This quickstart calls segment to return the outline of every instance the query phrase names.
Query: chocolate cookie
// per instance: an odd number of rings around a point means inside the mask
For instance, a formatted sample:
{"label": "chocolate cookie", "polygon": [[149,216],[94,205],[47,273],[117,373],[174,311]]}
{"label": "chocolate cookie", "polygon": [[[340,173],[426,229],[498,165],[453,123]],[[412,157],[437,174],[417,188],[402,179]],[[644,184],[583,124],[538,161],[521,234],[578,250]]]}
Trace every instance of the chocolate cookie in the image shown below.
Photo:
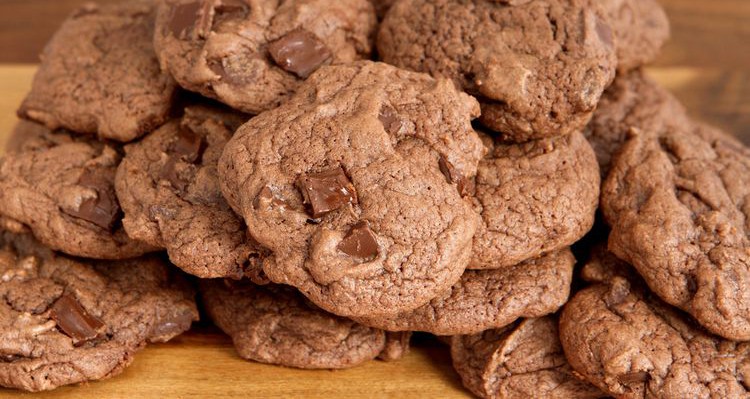
{"label": "chocolate cookie", "polygon": [[161,71],[152,44],[154,11],[153,1],[134,0],[113,5],[101,6],[89,4],[74,12],[66,21],[48,44],[41,55],[42,63],[34,78],[32,89],[19,110],[19,116],[41,122],[51,129],[63,127],[81,133],[96,133],[100,138],[128,142],[160,125],[167,119],[175,86],[171,77]]}
{"label": "chocolate cookie", "polygon": [[344,66],[323,67],[311,77],[285,105],[255,117],[241,127],[226,146],[218,167],[222,190],[230,205],[245,218],[251,236],[275,254],[275,262],[264,263],[265,272],[272,281],[295,286],[322,309],[343,316],[365,316],[414,310],[449,288],[459,279],[471,256],[471,242],[479,219],[461,194],[483,154],[483,145],[469,122],[479,111],[477,101],[456,89],[449,80],[434,80],[427,75],[400,70],[389,65],[365,61]]}
{"label": "chocolate cookie", "polygon": [[80,137],[66,131],[47,131],[40,134],[28,135],[18,149],[0,158],[0,214],[29,226],[38,240],[53,249],[77,256],[102,259],[119,259],[137,256],[157,249],[146,244],[128,237],[120,224],[121,213],[114,189],[115,172],[120,160],[119,148],[111,143],[100,142],[88,137]]}
{"label": "chocolate cookie", "polygon": [[391,331],[424,331],[439,335],[475,334],[488,329],[503,327],[522,317],[541,317],[555,312],[568,300],[575,260],[570,250],[566,249],[513,266],[494,270],[467,270],[457,283],[427,304],[413,311],[401,313],[390,317],[362,317],[354,319],[363,324]]}
{"label": "chocolate cookie", "polygon": [[581,130],[589,120],[603,91],[612,81],[617,63],[613,38],[606,16],[595,0],[539,0],[513,5],[483,0],[406,0],[395,3],[381,25],[377,42],[379,53],[384,61],[405,68],[451,78],[463,89],[479,98],[482,108],[481,122],[507,139],[518,142],[567,134]]}
{"label": "chocolate cookie", "polygon": [[216,167],[223,148],[234,132],[248,118],[230,111],[200,106],[186,107],[182,120],[173,120],[140,141],[125,147],[126,154],[119,166],[115,181],[116,191],[124,212],[123,225],[129,236],[157,247],[166,248],[171,261],[186,272],[203,278],[222,277],[241,278],[248,269],[256,269],[265,252],[248,240],[244,223],[225,202],[220,191]]}
{"label": "chocolate cookie", "polygon": [[640,69],[626,74],[619,75],[611,86],[605,92],[590,123],[584,130],[584,134],[591,144],[597,156],[603,178],[608,174],[613,157],[624,143],[631,131],[636,131],[647,134],[657,134],[669,129],[675,129],[690,123],[685,109],[674,96],[647,76]]}
{"label": "chocolate cookie", "polygon": [[159,258],[154,256],[118,262],[82,261],[58,255],[36,243],[28,236],[17,237],[4,232],[0,241],[0,295],[4,300],[0,302],[0,386],[33,391],[49,390],[64,385],[108,378],[118,374],[133,361],[133,356],[149,342],[164,342],[187,330],[198,315],[192,290],[184,279]]}
{"label": "chocolate cookie", "polygon": [[291,95],[308,76],[322,65],[347,63],[357,60],[369,58],[376,24],[375,12],[368,0],[160,0],[154,42],[162,67],[170,72],[182,87],[216,99],[244,112],[257,113],[274,108]]}
{"label": "chocolate cookie", "polygon": [[[739,398],[748,396],[747,381],[750,368],[750,344],[731,341],[707,334],[690,319],[641,289],[642,283],[619,276],[617,270],[600,272],[594,274],[611,278],[584,289],[574,296],[565,307],[560,319],[560,334],[565,353],[573,368],[584,378],[611,395],[620,398]],[[609,267],[600,263],[596,268]],[[612,259],[604,262],[614,263]]]}
{"label": "chocolate cookie", "polygon": [[746,199],[750,196],[750,151],[732,137],[702,125],[686,123],[681,126],[672,126],[659,133],[634,131],[619,153],[602,188],[602,206],[605,217],[612,228],[608,246],[618,257],[632,264],[644,278],[652,290],[665,301],[686,311],[711,332],[729,339],[750,340],[750,242],[746,220],[750,214]]}
{"label": "chocolate cookie", "polygon": [[473,253],[469,269],[484,269],[508,267],[549,252],[570,246],[588,232],[593,224],[599,200],[600,179],[596,158],[590,146],[581,134],[576,132],[563,137],[534,141],[522,144],[508,144],[484,135],[489,151],[479,165],[475,186],[474,203],[483,220],[474,238]]}
{"label": "chocolate cookie", "polygon": [[614,32],[619,71],[628,71],[651,62],[657,57],[663,45],[669,38],[670,32],[669,21],[664,10],[656,0],[606,0],[599,2],[609,16],[609,21]]}
{"label": "chocolate cookie", "polygon": [[202,280],[200,285],[202,302],[207,312],[216,325],[232,337],[236,349],[242,358],[260,362],[307,369],[336,369],[352,367],[375,358],[384,350],[386,342],[385,332],[360,325],[352,321],[324,312],[313,305],[294,289],[277,285],[258,286],[245,282],[234,282],[218,280]]}
{"label": "chocolate cookie", "polygon": [[501,329],[487,331],[471,335],[452,336],[450,342],[454,368],[461,377],[464,386],[477,396],[488,399],[537,398],[560,399],[589,399],[602,398],[607,396],[594,386],[577,378],[564,356],[558,335],[557,316],[549,316],[535,319],[526,319]]}

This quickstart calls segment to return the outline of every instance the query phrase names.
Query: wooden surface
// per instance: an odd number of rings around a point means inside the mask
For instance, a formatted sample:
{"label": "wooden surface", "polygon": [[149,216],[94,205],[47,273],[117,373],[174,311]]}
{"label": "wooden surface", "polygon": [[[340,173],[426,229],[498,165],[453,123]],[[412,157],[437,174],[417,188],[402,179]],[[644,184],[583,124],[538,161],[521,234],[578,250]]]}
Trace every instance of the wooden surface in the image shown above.
{"label": "wooden surface", "polygon": [[[151,345],[138,355],[133,365],[121,375],[109,380],[76,387],[67,387],[48,393],[29,395],[0,389],[0,397],[74,398],[92,398],[155,397],[162,398],[293,397],[330,398],[347,397],[442,398],[467,397],[451,367],[447,350],[434,342],[422,343],[400,362],[390,363],[375,361],[354,369],[341,371],[301,371],[246,362],[236,356],[228,339],[213,328],[202,326],[168,344]],[[673,38],[649,73],[671,90],[683,101],[694,116],[736,134],[750,145],[750,0],[662,0],[672,20]],[[81,1],[76,0],[0,0],[0,132],[0,153],[7,134],[15,123],[15,110],[29,86],[34,69],[33,65],[20,65],[34,62],[41,47],[68,12]]]}

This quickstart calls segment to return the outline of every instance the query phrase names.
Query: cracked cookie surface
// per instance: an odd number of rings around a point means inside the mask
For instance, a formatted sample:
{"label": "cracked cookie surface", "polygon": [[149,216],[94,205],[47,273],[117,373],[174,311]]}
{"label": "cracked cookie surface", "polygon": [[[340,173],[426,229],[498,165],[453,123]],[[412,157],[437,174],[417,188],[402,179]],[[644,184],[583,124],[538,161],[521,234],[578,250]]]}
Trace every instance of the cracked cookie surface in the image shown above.
{"label": "cracked cookie surface", "polygon": [[155,7],[153,2],[137,0],[115,5],[100,6],[90,3],[72,14],[48,44],[41,55],[42,63],[34,78],[32,89],[19,110],[21,116],[44,124],[51,129],[66,128],[79,133],[97,134],[100,138],[128,142],[158,126],[167,119],[176,85],[168,74],[161,72],[152,43]]}
{"label": "cracked cookie surface", "polygon": [[295,91],[308,75],[322,65],[347,63],[369,58],[376,24],[375,10],[368,0],[163,0],[159,2],[154,42],[161,64],[184,88],[218,100],[236,109],[255,114],[276,107]]}
{"label": "cracked cookie surface", "polygon": [[478,97],[482,106],[481,122],[507,139],[518,142],[567,134],[581,130],[589,120],[603,91],[614,78],[616,59],[612,32],[606,20],[606,16],[596,2],[588,0],[539,0],[510,5],[482,0],[403,0],[392,6],[381,26],[377,39],[378,51],[384,61],[400,67],[453,79],[459,87]]}
{"label": "cracked cookie surface", "polygon": [[130,237],[167,250],[171,261],[186,272],[202,278],[230,277],[239,279],[247,272],[259,267],[266,252],[248,239],[244,222],[232,210],[222,196],[218,181],[217,164],[224,146],[237,128],[250,117],[224,109],[205,106],[187,106],[183,117],[171,121],[140,141],[126,146],[125,155],[118,169],[115,181],[115,188],[124,213],[123,226]]}
{"label": "cracked cookie surface", "polygon": [[325,67],[313,74],[288,103],[254,118],[241,127],[226,147],[218,166],[223,194],[231,206],[244,217],[251,236],[275,254],[275,262],[264,263],[265,272],[272,281],[295,286],[321,308],[343,316],[395,313],[418,308],[458,281],[468,261],[478,217],[458,192],[474,174],[485,149],[469,121],[480,112],[475,99],[456,90],[452,83],[379,63],[361,62],[344,66]]}
{"label": "cracked cookie surface", "polygon": [[133,356],[149,342],[165,342],[188,329],[198,315],[193,292],[186,281],[157,256],[115,262],[81,261],[55,254],[32,240],[30,236],[16,236],[2,232],[0,239],[0,351],[0,386],[33,391],[49,390],[64,385],[108,378],[118,374],[133,361]]}
{"label": "cracked cookie surface", "polygon": [[114,188],[115,173],[121,157],[119,153],[120,149],[116,144],[96,141],[92,138],[79,136],[63,130],[52,132],[38,125],[31,134],[25,133],[17,149],[0,158],[0,214],[29,226],[36,238],[49,247],[76,256],[103,259],[119,259],[137,256],[157,249],[146,244],[128,237],[121,225],[121,212]]}

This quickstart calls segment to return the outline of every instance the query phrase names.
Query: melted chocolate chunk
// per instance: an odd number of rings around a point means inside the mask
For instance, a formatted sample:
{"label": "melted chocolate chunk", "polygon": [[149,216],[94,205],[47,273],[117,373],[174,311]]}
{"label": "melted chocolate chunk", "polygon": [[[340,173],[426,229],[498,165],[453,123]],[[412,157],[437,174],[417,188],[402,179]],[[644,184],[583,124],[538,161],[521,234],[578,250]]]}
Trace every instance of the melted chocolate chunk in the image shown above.
{"label": "melted chocolate chunk", "polygon": [[356,259],[361,262],[366,262],[374,259],[378,255],[379,247],[375,235],[370,228],[366,221],[360,221],[352,227],[343,240],[339,243],[338,248],[340,251]]}
{"label": "melted chocolate chunk", "polygon": [[193,2],[178,4],[173,7],[172,14],[169,24],[169,29],[176,38],[184,38],[195,26],[198,21],[201,17],[203,6],[202,1],[191,1]]}
{"label": "melted chocolate chunk", "polygon": [[445,158],[446,157],[441,156],[439,160],[439,167],[441,171],[445,176],[449,184],[456,184],[459,194],[463,196],[467,194],[467,187],[466,180],[459,170],[457,170],[452,163]]}
{"label": "melted chocolate chunk", "polygon": [[305,203],[309,205],[313,219],[317,219],[332,211],[336,210],[345,205],[351,203],[356,204],[358,201],[355,188],[341,167],[338,167],[333,169],[318,173],[309,174],[301,177],[298,181],[298,186],[303,196]]}
{"label": "melted chocolate chunk", "polygon": [[199,161],[206,147],[204,138],[201,136],[185,128],[181,128],[177,135],[177,139],[172,144],[170,148],[170,152],[186,162],[191,163],[195,163]]}
{"label": "melted chocolate chunk", "polygon": [[646,382],[650,379],[650,375],[645,371],[641,371],[635,372],[628,373],[618,376],[618,381],[624,385],[628,385],[641,384]]}
{"label": "melted chocolate chunk", "polygon": [[288,33],[281,38],[269,44],[268,49],[271,56],[275,63],[287,72],[291,72],[302,78],[306,78],[313,72],[318,69],[321,65],[332,57],[331,50],[313,34],[300,28]]}
{"label": "melted chocolate chunk", "polygon": [[254,200],[253,205],[255,209],[260,209],[263,205],[263,203],[268,202],[273,206],[282,207],[286,205],[285,201],[276,197],[273,193],[270,187],[264,186]]}
{"label": "melted chocolate chunk", "polygon": [[96,192],[96,198],[86,198],[82,200],[77,210],[63,209],[63,212],[73,217],[85,220],[107,230],[111,230],[114,224],[119,218],[120,207],[117,201],[112,182],[101,173],[97,173],[97,171],[86,169],[78,180],[79,185],[90,189]]}
{"label": "melted chocolate chunk", "polygon": [[379,113],[379,118],[386,132],[390,134],[394,134],[398,133],[401,129],[403,125],[403,121],[399,117],[395,110],[391,107],[385,104],[381,109]]}
{"label": "melted chocolate chunk", "polygon": [[166,180],[176,189],[183,192],[187,189],[188,184],[185,180],[181,178],[177,170],[177,165],[179,160],[172,155],[163,166],[160,172],[159,178],[163,180]]}
{"label": "melted chocolate chunk", "polygon": [[241,0],[221,0],[220,4],[216,5],[214,8],[214,16],[212,26],[212,30],[216,31],[220,25],[233,20],[244,20],[248,15],[250,10],[247,4]]}
{"label": "melted chocolate chunk", "polygon": [[103,333],[104,327],[104,323],[98,318],[89,314],[80,304],[76,298],[69,294],[64,294],[51,306],[50,317],[57,323],[57,327],[64,333],[73,339],[73,345],[78,346],[95,339]]}

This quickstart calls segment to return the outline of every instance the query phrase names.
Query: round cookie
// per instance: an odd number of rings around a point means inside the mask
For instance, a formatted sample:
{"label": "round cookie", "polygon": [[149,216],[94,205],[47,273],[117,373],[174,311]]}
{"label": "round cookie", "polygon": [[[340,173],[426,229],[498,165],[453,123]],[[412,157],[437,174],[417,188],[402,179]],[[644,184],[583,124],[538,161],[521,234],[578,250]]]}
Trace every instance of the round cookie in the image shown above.
{"label": "round cookie", "polygon": [[221,194],[216,167],[224,146],[234,132],[249,117],[226,110],[201,106],[186,107],[183,119],[169,122],[137,143],[130,144],[125,147],[126,154],[119,166],[115,181],[116,192],[124,213],[123,226],[130,237],[167,250],[171,261],[186,272],[202,278],[229,277],[238,279],[259,267],[266,252],[248,239],[244,222],[231,209]]}
{"label": "round cookie", "polygon": [[0,158],[0,215],[13,219],[29,226],[37,239],[50,248],[76,256],[101,259],[120,259],[134,257],[157,249],[153,247],[128,237],[120,223],[121,212],[114,188],[115,171],[120,161],[119,148],[111,143],[100,142],[88,137],[83,137],[64,131],[47,131],[26,138],[17,150]]}
{"label": "round cookie", "polygon": [[522,317],[540,317],[556,312],[568,299],[572,278],[575,259],[568,248],[514,266],[493,270],[467,270],[457,284],[415,311],[401,313],[390,317],[359,317],[354,319],[363,324],[391,331],[423,331],[438,335],[475,334],[489,329],[503,327]]}
{"label": "round cookie", "polygon": [[45,48],[41,56],[42,62],[34,78],[32,89],[19,110],[19,115],[42,123],[51,129],[66,128],[76,132],[96,134],[101,138],[126,142],[134,139],[162,124],[167,119],[176,85],[169,75],[161,71],[152,43],[155,9],[153,1],[134,0],[114,5],[99,6],[93,3],[83,6],[69,17]]}
{"label": "round cookie", "polygon": [[217,326],[232,337],[236,349],[242,358],[259,362],[306,369],[338,369],[352,367],[376,358],[384,349],[386,344],[385,332],[357,324],[353,321],[324,312],[313,305],[294,289],[277,285],[258,286],[245,282],[234,282],[218,280],[202,280],[200,286],[202,302],[209,316]]}
{"label": "round cookie", "polygon": [[579,375],[614,397],[627,398],[732,398],[747,397],[747,374],[750,369],[750,344],[731,341],[707,334],[691,320],[640,288],[643,284],[637,280],[629,280],[621,276],[622,265],[613,270],[605,270],[618,262],[609,254],[610,260],[595,258],[597,272],[588,274],[608,277],[607,279],[582,290],[566,304],[560,320],[560,337],[568,360]]}
{"label": "round cookie", "polygon": [[618,75],[613,84],[605,91],[591,121],[584,130],[584,134],[594,149],[601,169],[602,177],[606,177],[613,157],[625,141],[631,131],[637,131],[648,134],[652,132],[660,132],[668,129],[677,128],[690,123],[686,110],[672,94],[651,79],[642,70],[636,70],[629,73]]}
{"label": "round cookie", "polygon": [[404,0],[393,4],[381,26],[377,40],[378,52],[384,61],[400,67],[453,79],[459,87],[478,97],[482,106],[481,122],[510,141],[520,142],[567,134],[581,130],[589,120],[603,91],[613,80],[617,63],[612,33],[605,14],[594,0],[538,0],[512,5],[482,0]]}
{"label": "round cookie", "polygon": [[474,205],[482,220],[474,238],[472,259],[469,269],[490,269],[507,267],[571,245],[585,235],[592,228],[599,200],[600,179],[596,158],[590,146],[582,134],[576,132],[566,136],[517,144],[504,143],[487,135],[483,136],[490,151],[480,163],[475,181]]}
{"label": "round cookie", "polygon": [[465,387],[480,398],[493,399],[518,399],[537,398],[560,399],[590,399],[603,398],[607,396],[594,386],[577,378],[566,359],[558,336],[557,317],[549,316],[541,318],[527,319],[501,329],[485,331],[477,334],[454,336],[450,338],[451,352],[454,367],[460,376]]}
{"label": "round cookie", "polygon": [[264,262],[264,270],[271,281],[294,286],[324,310],[346,317],[402,312],[418,308],[454,284],[459,279],[471,256],[471,243],[479,218],[459,193],[474,174],[484,149],[469,120],[479,112],[475,99],[456,90],[450,81],[435,79],[380,63],[361,62],[343,66],[324,67],[312,75],[288,103],[254,118],[240,128],[226,146],[219,164],[220,183],[226,200],[244,218],[252,237],[275,254],[275,262]]}
{"label": "round cookie", "polygon": [[168,70],[182,87],[220,101],[242,111],[254,114],[274,108],[290,96],[308,76],[323,64],[342,64],[369,58],[376,25],[375,11],[367,0],[159,0],[154,44],[163,69]]}
{"label": "round cookie", "polygon": [[2,352],[0,366],[0,386],[31,391],[49,390],[64,385],[108,378],[118,374],[131,363],[135,354],[149,342],[165,342],[188,329],[198,315],[193,292],[186,281],[158,257],[153,256],[124,261],[110,262],[73,260],[42,247],[27,236],[17,237],[4,232],[0,240],[0,298],[0,337]]}
{"label": "round cookie", "polygon": [[671,126],[659,132],[633,132],[620,151],[602,188],[602,208],[606,219],[612,228],[608,247],[615,255],[633,265],[643,277],[653,292],[670,304],[686,311],[711,332],[729,339],[750,340],[750,242],[746,220],[750,215],[747,200],[750,195],[750,151],[735,139],[717,130],[692,123],[686,123],[681,126]]}
{"label": "round cookie", "polygon": [[658,55],[665,42],[669,39],[670,33],[669,21],[664,10],[656,0],[604,0],[599,2],[609,16],[609,21],[616,39],[615,44],[618,61],[618,71],[629,71],[653,61]]}

